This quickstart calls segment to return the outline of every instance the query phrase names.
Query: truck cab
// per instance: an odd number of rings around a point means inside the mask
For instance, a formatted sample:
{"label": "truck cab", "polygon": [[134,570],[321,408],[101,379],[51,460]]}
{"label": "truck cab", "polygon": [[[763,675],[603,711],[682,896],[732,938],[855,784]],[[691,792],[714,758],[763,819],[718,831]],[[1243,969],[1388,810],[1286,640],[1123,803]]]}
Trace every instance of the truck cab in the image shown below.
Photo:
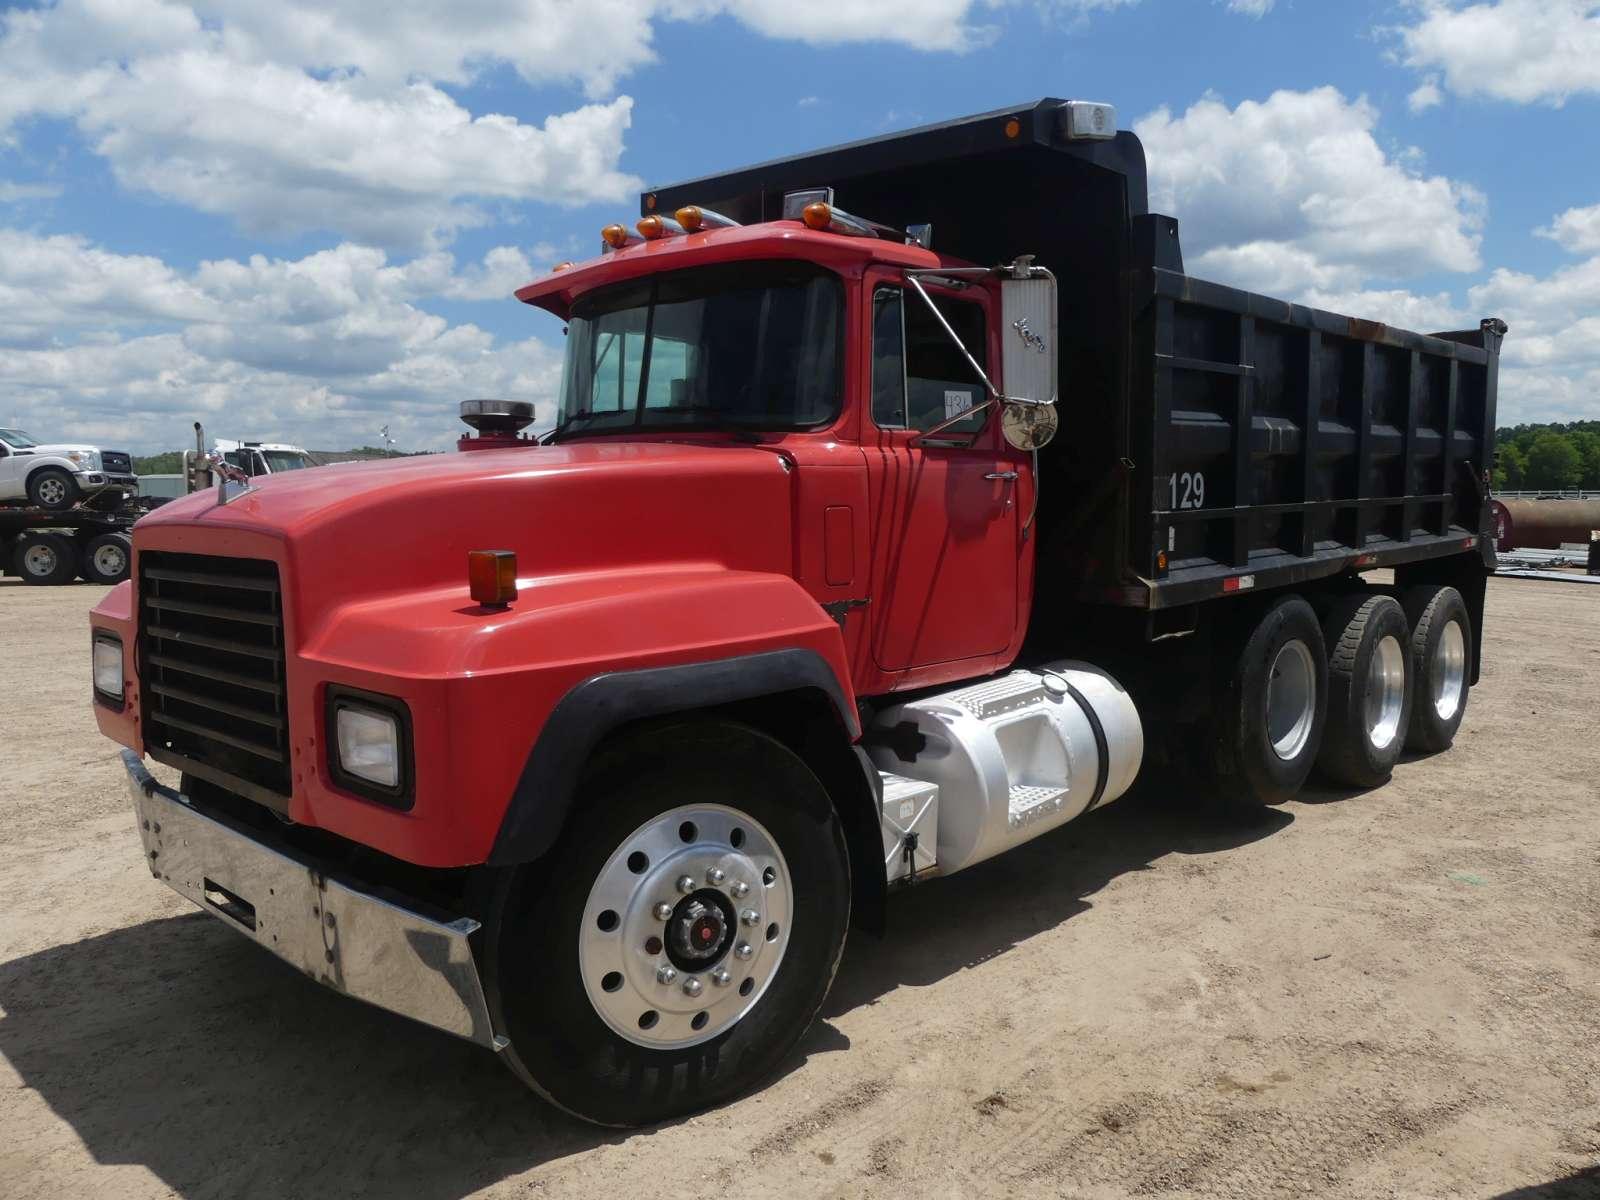
{"label": "truck cab", "polygon": [[[516,293],[563,327],[567,356],[553,429],[531,438],[532,403],[466,401],[461,452],[282,475],[211,462],[216,484],[153,512],[137,526],[134,575],[92,613],[94,716],[123,754],[147,864],[157,879],[320,982],[493,1049],[528,1086],[572,1113],[607,1124],[644,1124],[716,1103],[757,1084],[790,1052],[825,998],[850,927],[883,933],[892,890],[956,874],[1122,797],[1151,760],[1246,810],[1291,799],[1315,768],[1349,787],[1381,785],[1403,750],[1445,750],[1459,727],[1480,657],[1486,508],[1480,480],[1492,446],[1499,323],[1425,336],[1223,288],[1184,276],[1175,220],[1147,212],[1143,149],[1103,103],[1049,100],[644,192],[637,221],[606,225],[595,257],[557,267]],[[144,757],[182,774],[178,789],[156,781]],[[1363,580],[1372,567],[1393,568],[1393,587]]]}
{"label": "truck cab", "polygon": [[303,469],[317,465],[306,450],[293,445],[252,441],[236,441],[216,439],[215,450],[229,463],[251,477],[257,477]]}

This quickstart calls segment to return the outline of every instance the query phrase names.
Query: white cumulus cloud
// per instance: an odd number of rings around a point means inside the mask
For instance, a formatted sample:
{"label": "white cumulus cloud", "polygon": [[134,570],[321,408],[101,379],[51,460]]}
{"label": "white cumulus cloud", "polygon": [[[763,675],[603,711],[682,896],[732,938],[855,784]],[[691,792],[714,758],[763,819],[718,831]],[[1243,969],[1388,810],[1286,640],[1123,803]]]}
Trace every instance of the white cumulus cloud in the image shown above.
{"label": "white cumulus cloud", "polygon": [[1399,58],[1406,66],[1439,75],[1445,88],[1459,96],[1480,96],[1518,103],[1561,104],[1574,95],[1600,92],[1600,4],[1592,0],[1499,0],[1463,4],[1456,0],[1416,0],[1414,22],[1397,28]]}
{"label": "white cumulus cloud", "polygon": [[1549,225],[1535,229],[1535,234],[1555,241],[1565,249],[1574,253],[1600,253],[1600,204],[1585,207],[1569,209],[1555,217]]}
{"label": "white cumulus cloud", "polygon": [[116,254],[80,238],[0,229],[0,416],[46,436],[97,437],[144,450],[178,446],[190,420],[202,419],[217,432],[276,437],[333,448],[373,441],[377,426],[387,422],[404,445],[441,447],[455,435],[454,403],[471,395],[533,399],[548,420],[559,373],[560,351],[533,337],[504,344],[472,324],[454,325],[419,305],[430,295],[466,299],[506,295],[533,274],[523,250],[506,245],[462,266],[445,251],[393,263],[382,250],[347,243],[297,259],[211,260],[186,273],[150,256]]}
{"label": "white cumulus cloud", "polygon": [[[883,40],[927,51],[962,51],[985,41],[987,31],[968,20],[977,0],[839,0],[821,7],[768,0],[584,0],[460,0],[456,3],[281,0],[58,0],[55,4],[0,13],[0,145],[30,118],[70,121],[124,187],[234,219],[247,232],[278,235],[323,231],[404,250],[445,243],[462,227],[486,223],[492,204],[622,202],[641,182],[620,167],[633,101],[610,93],[624,76],[652,60],[656,24],[728,16],[765,35],[819,44]],[[446,88],[467,86],[495,67],[508,67],[530,85],[579,83],[592,102],[535,122],[496,112],[473,112]]]}
{"label": "white cumulus cloud", "polygon": [[1245,101],[1230,110],[1219,98],[1206,97],[1178,116],[1163,107],[1134,123],[1149,155],[1151,207],[1182,219],[1187,264],[1193,272],[1271,293],[1364,287],[1372,279],[1397,280],[1434,271],[1468,272],[1479,268],[1484,197],[1470,184],[1414,170],[1409,156],[1389,154],[1374,136],[1379,114],[1364,98],[1350,100],[1330,86],[1304,92],[1277,91],[1264,101]]}

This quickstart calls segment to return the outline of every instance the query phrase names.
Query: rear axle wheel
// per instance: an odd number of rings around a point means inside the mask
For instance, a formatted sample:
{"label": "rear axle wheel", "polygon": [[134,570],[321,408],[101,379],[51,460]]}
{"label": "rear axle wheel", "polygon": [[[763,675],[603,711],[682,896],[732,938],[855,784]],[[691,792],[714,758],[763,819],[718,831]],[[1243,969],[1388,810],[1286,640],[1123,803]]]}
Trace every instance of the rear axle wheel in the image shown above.
{"label": "rear axle wheel", "polygon": [[1411,672],[1407,647],[1411,635],[1402,607],[1388,595],[1360,593],[1339,599],[1327,618],[1325,633],[1329,651],[1329,706],[1327,726],[1318,764],[1324,774],[1340,783],[1359,788],[1377,787],[1388,779],[1401,753],[1412,700]]}

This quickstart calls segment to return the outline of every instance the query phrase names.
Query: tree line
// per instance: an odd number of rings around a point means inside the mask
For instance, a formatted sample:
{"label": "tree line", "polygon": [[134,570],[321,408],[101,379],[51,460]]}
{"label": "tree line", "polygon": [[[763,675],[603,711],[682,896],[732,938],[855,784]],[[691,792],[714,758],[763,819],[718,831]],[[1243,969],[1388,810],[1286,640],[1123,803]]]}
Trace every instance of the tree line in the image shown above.
{"label": "tree line", "polygon": [[1493,485],[1496,490],[1557,490],[1575,488],[1600,490],[1600,421],[1579,421],[1566,424],[1527,424],[1497,429]]}

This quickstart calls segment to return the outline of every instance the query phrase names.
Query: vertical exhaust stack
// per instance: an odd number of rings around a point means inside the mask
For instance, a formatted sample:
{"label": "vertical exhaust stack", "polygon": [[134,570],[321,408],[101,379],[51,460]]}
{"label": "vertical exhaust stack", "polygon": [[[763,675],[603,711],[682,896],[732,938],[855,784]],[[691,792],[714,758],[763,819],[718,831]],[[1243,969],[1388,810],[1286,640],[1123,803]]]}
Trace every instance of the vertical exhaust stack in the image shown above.
{"label": "vertical exhaust stack", "polygon": [[465,451],[537,445],[537,436],[521,433],[534,420],[535,410],[532,402],[510,400],[477,399],[462,401],[460,405],[460,419],[475,431],[458,438],[457,450]]}
{"label": "vertical exhaust stack", "polygon": [[193,425],[196,440],[195,449],[183,451],[182,464],[186,492],[191,493],[209,488],[213,482],[213,475],[209,469],[203,424],[197,420]]}

